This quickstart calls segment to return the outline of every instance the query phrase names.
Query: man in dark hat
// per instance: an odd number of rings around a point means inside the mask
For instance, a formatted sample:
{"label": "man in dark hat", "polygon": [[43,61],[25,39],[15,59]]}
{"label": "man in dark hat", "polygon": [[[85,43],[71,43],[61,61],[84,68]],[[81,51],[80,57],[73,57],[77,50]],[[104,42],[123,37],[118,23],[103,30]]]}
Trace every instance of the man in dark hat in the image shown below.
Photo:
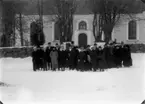
{"label": "man in dark hat", "polygon": [[71,47],[74,47],[74,41],[71,41]]}
{"label": "man in dark hat", "polygon": [[79,52],[78,51],[76,47],[71,47],[69,60],[69,64],[70,70],[73,70],[77,68],[77,64],[78,58],[77,60]]}
{"label": "man in dark hat", "polygon": [[40,45],[37,45],[34,49],[33,53],[32,51],[32,56],[33,60],[32,58],[33,64],[33,69],[34,71],[38,70],[42,70],[44,67],[44,62],[43,55],[44,57],[44,52],[41,48]]}

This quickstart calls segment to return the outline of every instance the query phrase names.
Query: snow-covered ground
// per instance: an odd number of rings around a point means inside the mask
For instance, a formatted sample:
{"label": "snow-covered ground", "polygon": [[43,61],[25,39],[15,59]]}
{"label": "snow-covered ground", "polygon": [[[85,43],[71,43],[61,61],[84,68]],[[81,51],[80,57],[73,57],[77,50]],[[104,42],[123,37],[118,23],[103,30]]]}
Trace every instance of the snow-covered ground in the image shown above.
{"label": "snow-covered ground", "polygon": [[19,59],[14,59],[10,58],[0,59],[0,69],[1,67],[0,74],[0,81],[4,82],[11,86],[0,87],[0,100],[4,102],[4,104],[23,104],[21,103],[30,104],[68,104],[72,103],[75,104],[82,104],[80,103],[87,104],[140,104],[145,98],[145,80],[144,82],[145,76],[145,71],[144,73],[145,65],[145,54],[132,54],[133,61],[134,67],[130,68],[110,69],[104,72],[79,72],[75,71],[55,72],[50,71],[46,72],[33,72],[32,67],[31,58]]}

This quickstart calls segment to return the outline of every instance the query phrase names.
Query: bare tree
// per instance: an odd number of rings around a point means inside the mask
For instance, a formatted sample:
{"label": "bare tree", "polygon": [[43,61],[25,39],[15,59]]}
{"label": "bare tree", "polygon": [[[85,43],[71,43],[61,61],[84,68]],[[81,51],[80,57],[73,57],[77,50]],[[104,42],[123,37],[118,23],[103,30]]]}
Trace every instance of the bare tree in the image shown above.
{"label": "bare tree", "polygon": [[71,41],[73,33],[73,16],[76,10],[77,6],[76,1],[74,0],[54,0],[54,4],[56,13],[56,23],[58,24],[60,33],[60,41],[62,42],[67,41]]}
{"label": "bare tree", "polygon": [[[3,31],[3,22],[2,24],[3,20],[2,21],[3,17],[3,0],[0,0],[0,40],[1,40],[1,39]],[[0,42],[0,47],[2,43],[1,42],[1,41]]]}
{"label": "bare tree", "polygon": [[[106,42],[112,39],[112,32],[114,27],[118,22],[120,19],[122,14],[125,13],[130,14],[128,15],[132,14],[128,12],[129,6],[130,8],[132,4],[133,6],[134,1],[130,1],[128,2],[127,0],[127,2],[123,0],[88,0],[89,3],[91,8],[90,8],[94,15],[93,26],[93,30],[94,32],[93,32],[96,39],[96,31],[95,33],[96,27],[98,23],[99,25],[100,34],[103,31],[105,35],[105,40]],[[97,21],[97,16],[95,15],[99,14],[99,18],[98,20],[100,21]]]}
{"label": "bare tree", "polygon": [[30,35],[31,45],[43,45],[45,42],[45,36],[43,30],[43,2],[44,4],[43,0],[37,0],[36,6],[37,5],[36,7],[39,18],[34,20],[31,24],[30,29],[31,27],[30,31]]}
{"label": "bare tree", "polygon": [[15,15],[16,13],[14,7],[15,4],[14,1],[3,1],[3,27],[4,25],[3,30],[3,34],[1,40],[3,48],[4,47],[12,46],[12,40],[11,42],[12,38],[14,31],[14,25]]}
{"label": "bare tree", "polygon": [[86,3],[87,4],[89,9],[90,9],[93,14],[93,24],[92,22],[93,28],[93,33],[95,40],[96,42],[97,40],[97,36],[98,36],[97,32],[98,24],[98,18],[99,20],[98,15],[98,9],[99,9],[97,5],[98,5],[98,0],[87,0]]}
{"label": "bare tree", "polygon": [[[16,2],[15,0],[15,8],[14,8],[16,13],[14,23],[15,27],[14,25],[14,29],[18,30],[20,35],[21,46],[24,46],[24,33],[26,32],[26,28],[27,22],[25,19],[25,16],[23,14],[25,13],[23,13],[25,9],[25,5],[27,5],[27,3],[25,2],[20,1],[22,2]],[[16,38],[16,37],[17,36],[13,37]]]}

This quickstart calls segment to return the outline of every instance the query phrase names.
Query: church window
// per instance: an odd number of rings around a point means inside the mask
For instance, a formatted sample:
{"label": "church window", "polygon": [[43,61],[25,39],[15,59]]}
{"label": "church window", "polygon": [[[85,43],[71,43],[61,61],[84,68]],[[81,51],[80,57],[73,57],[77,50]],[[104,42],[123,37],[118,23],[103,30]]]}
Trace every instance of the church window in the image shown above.
{"label": "church window", "polygon": [[137,25],[136,21],[133,20],[129,22],[128,27],[128,40],[136,40],[137,38]]}
{"label": "church window", "polygon": [[81,21],[79,24],[79,30],[87,30],[87,23],[85,21]]}

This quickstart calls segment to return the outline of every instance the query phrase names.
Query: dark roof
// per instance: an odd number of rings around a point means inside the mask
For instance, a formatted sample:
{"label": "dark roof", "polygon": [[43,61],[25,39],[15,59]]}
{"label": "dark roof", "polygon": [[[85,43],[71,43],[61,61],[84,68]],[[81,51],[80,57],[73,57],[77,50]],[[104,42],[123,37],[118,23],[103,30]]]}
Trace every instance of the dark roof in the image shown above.
{"label": "dark roof", "polygon": [[[39,14],[38,13],[37,4],[37,0],[4,0],[2,1],[7,2],[14,1],[18,3],[18,5],[21,4],[21,8],[23,8],[23,10],[22,10],[24,14],[29,15]],[[145,11],[145,4],[140,1],[142,0],[124,0],[125,2],[127,1],[129,3],[134,2],[133,5],[132,5],[128,8],[128,12],[131,13],[143,13],[141,12]],[[75,13],[76,14],[92,14],[91,9],[88,8],[90,8],[86,2],[86,0],[77,0],[77,9]],[[43,0],[43,14],[46,15],[51,15],[56,13],[56,11],[54,9],[54,0]],[[116,1],[118,0],[114,0]]]}

